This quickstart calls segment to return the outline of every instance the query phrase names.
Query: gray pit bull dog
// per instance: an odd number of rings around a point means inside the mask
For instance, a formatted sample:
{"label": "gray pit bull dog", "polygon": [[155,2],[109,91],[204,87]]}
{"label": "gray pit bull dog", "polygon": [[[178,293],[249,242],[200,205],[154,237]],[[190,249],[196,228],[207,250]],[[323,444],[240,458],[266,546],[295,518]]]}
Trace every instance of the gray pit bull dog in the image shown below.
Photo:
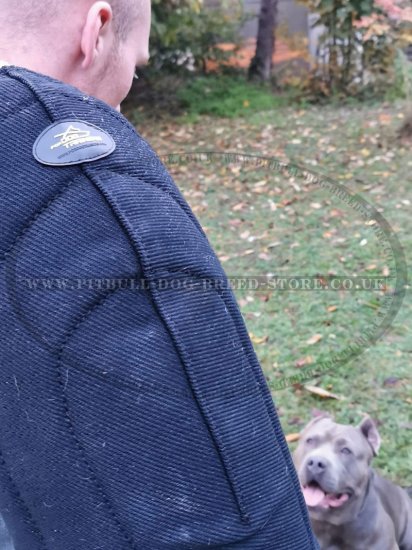
{"label": "gray pit bull dog", "polygon": [[293,456],[314,531],[322,550],[412,550],[412,501],[404,490],[378,475],[370,466],[372,459],[378,452],[380,445],[380,438],[377,428],[368,416],[356,427],[334,423],[333,418],[322,416],[312,420],[301,432],[298,446]]}

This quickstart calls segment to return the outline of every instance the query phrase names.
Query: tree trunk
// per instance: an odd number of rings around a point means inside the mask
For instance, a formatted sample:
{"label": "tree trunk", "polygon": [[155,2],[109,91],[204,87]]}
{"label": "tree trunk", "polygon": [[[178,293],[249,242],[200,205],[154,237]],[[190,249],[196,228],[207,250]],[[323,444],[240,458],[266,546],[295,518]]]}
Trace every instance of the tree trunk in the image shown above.
{"label": "tree trunk", "polygon": [[265,81],[269,80],[271,76],[273,65],[273,56],[275,48],[275,30],[277,18],[277,10],[278,0],[261,0],[261,6],[255,55],[251,62],[249,69],[249,78]]}
{"label": "tree trunk", "polygon": [[412,141],[412,110],[411,110],[406,114],[405,119],[402,125],[398,131],[398,137],[403,140],[408,141]]}

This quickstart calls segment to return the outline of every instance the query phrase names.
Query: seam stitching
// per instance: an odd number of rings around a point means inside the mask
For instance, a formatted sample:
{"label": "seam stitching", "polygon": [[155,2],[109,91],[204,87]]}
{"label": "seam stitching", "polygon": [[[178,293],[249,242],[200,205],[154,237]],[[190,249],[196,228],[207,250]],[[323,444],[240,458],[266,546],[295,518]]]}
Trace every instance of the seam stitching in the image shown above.
{"label": "seam stitching", "polygon": [[[214,439],[216,440],[217,448],[221,448],[224,468],[231,484],[234,488],[237,501],[242,520],[248,524],[251,520],[250,515],[247,511],[244,503],[243,494],[239,486],[238,478],[235,473],[235,469],[230,464],[231,461],[228,457],[225,445],[221,438],[220,431],[211,419],[209,406],[205,398],[202,405],[205,409],[209,417],[207,421],[210,427],[209,429],[214,433]],[[189,357],[187,350],[179,331],[174,321],[167,313],[163,312],[163,316],[167,319],[174,329],[175,335],[168,329],[168,331],[173,341],[177,343],[177,339],[179,338],[181,350],[180,354],[188,366],[192,367],[192,362]],[[193,381],[191,381],[191,385],[197,393],[198,389]],[[157,295],[157,289],[153,289],[153,294]],[[230,476],[227,467],[230,466],[231,474]],[[160,309],[164,310],[161,303],[160,304]],[[198,393],[201,397],[201,392]]]}
{"label": "seam stitching", "polygon": [[[126,119],[123,120],[120,116],[114,113],[110,110],[94,102],[93,106],[98,109],[104,112],[125,126],[135,135],[136,131]],[[81,100],[81,98],[74,96],[68,94],[64,92],[60,92],[60,94],[71,99],[71,100],[76,99],[79,103]],[[30,85],[27,81],[20,79],[17,75],[13,75],[14,79],[22,81],[34,92]],[[252,371],[255,377],[257,383],[260,383],[256,377],[257,375],[254,368],[252,366]],[[246,350],[249,361],[252,359],[251,355],[250,350]],[[236,323],[235,324],[237,331],[239,337],[243,340],[240,333]],[[49,113],[48,108],[44,104],[45,109]],[[44,102],[39,97],[39,99],[43,105]],[[12,75],[7,70],[7,74]],[[292,482],[293,484],[293,479],[289,476]],[[254,363],[253,359],[250,363]],[[287,458],[284,456],[285,460]],[[36,93],[36,97],[38,97]]]}
{"label": "seam stitching", "polygon": [[41,215],[47,211],[51,207],[53,203],[61,197],[69,187],[81,181],[82,177],[77,176],[65,184],[53,197],[36,212],[32,216],[27,223],[14,239],[12,243],[0,257],[0,261],[4,261],[12,252],[19,242],[32,227]]}
{"label": "seam stitching", "polygon": [[115,295],[119,288],[109,290],[103,295],[84,312],[72,327],[66,334],[61,344],[57,353],[57,380],[61,387],[63,399],[64,415],[68,429],[72,436],[77,449],[80,453],[93,481],[95,486],[106,505],[116,525],[121,533],[134,550],[137,548],[133,539],[126,531],[118,518],[116,513],[108,497],[104,488],[97,477],[93,468],[88,460],[86,451],[76,432],[73,421],[70,415],[70,409],[67,395],[65,387],[66,382],[63,378],[63,371],[64,367],[63,354],[70,340],[83,323],[92,316],[97,309],[105,304],[108,299]]}
{"label": "seam stitching", "polygon": [[[227,467],[229,460],[220,436],[218,428],[208,419],[203,419],[210,432],[223,463],[223,467],[229,482],[229,486],[231,486],[239,509],[241,519],[246,523],[250,523],[250,517],[246,510],[243,500],[243,496],[232,467],[232,476],[229,475]],[[136,254],[145,272],[150,273],[154,272],[147,265],[147,255],[143,243],[134,234],[127,219],[118,210],[116,202],[110,197],[103,193],[110,207],[129,237]],[[156,297],[155,303],[167,331],[174,345],[178,355],[183,364],[190,367],[192,365],[182,339],[180,337],[180,346],[169,325],[173,325],[176,333],[180,333],[173,320],[164,312],[162,302],[155,288],[151,285],[151,294]],[[199,401],[199,393],[195,398],[201,412],[204,407],[210,418],[210,410],[206,402],[202,405]],[[196,384],[189,380],[192,389],[195,389]],[[92,183],[94,178],[89,176]],[[225,458],[221,455],[223,450]],[[97,175],[95,178],[100,179]],[[198,392],[196,387],[196,393]]]}
{"label": "seam stitching", "polygon": [[30,523],[33,528],[34,526],[34,531],[40,540],[44,550],[46,550],[46,543],[44,538],[35,520],[28,507],[24,501],[19,490],[18,489],[16,484],[10,474],[2,452],[0,451],[0,464],[2,464],[15,494],[15,497],[26,514],[25,522],[28,526]]}
{"label": "seam stitching", "polygon": [[[245,338],[233,315],[231,315],[237,334],[241,342],[245,344],[245,356],[248,362],[254,378],[257,387],[260,388],[262,382],[254,366],[256,362],[253,355],[253,351],[250,348],[250,344]],[[264,395],[261,393],[263,402],[274,433],[276,438],[281,438],[282,435],[274,424],[275,420],[275,416],[269,407]],[[288,477],[293,489],[294,495],[301,512],[301,516],[303,520],[306,512],[302,506],[297,490],[296,484],[293,476],[289,473]],[[116,209],[106,197],[107,202],[116,216],[122,220],[123,227],[126,227],[126,233],[129,234],[129,238],[132,242],[134,248],[133,240],[130,236],[130,230]],[[155,186],[159,190],[172,198],[181,208],[191,222],[195,223],[182,206],[170,192]],[[289,465],[288,457],[285,450],[280,442],[279,444],[285,466]],[[223,301],[226,306],[227,298],[220,289],[214,289]],[[135,178],[146,184],[155,185],[150,182],[143,180],[137,175],[125,173],[131,177]],[[146,265],[146,272],[154,276],[158,270],[154,270]],[[309,526],[304,522],[309,542],[312,541],[310,534]],[[90,180],[93,182],[93,176],[86,172]],[[124,175],[108,170],[117,176]],[[183,273],[190,274],[191,272],[182,270]],[[198,278],[198,275],[194,274],[193,275]],[[313,541],[311,545],[313,549]]]}
{"label": "seam stitching", "polygon": [[[138,550],[133,539],[127,532],[118,518],[110,502],[92,469],[87,460],[85,451],[79,448],[81,452],[84,463],[92,474],[95,485],[96,488],[101,492],[108,509],[120,531],[132,550]],[[43,107],[47,116],[53,124],[55,121],[55,116],[54,109],[47,105],[44,99],[39,94],[32,83],[29,82],[25,77],[7,69],[6,68],[6,73],[12,78],[24,84],[32,93]],[[75,432],[69,430],[73,437],[75,442],[78,443]],[[61,92],[62,95],[73,100],[74,98],[67,93]],[[63,392],[63,399],[66,400],[66,394]],[[71,422],[70,417],[66,417],[70,424]],[[84,176],[83,166],[84,165],[80,165]],[[58,380],[61,384],[60,372]],[[64,407],[68,406],[65,400],[64,402]],[[64,342],[61,352],[63,354],[64,346]],[[107,110],[107,112],[113,116],[111,112]],[[79,101],[80,101],[80,98],[75,98]],[[125,122],[121,121],[124,125],[126,121]],[[94,105],[98,108],[100,106]]]}
{"label": "seam stitching", "polygon": [[[117,380],[112,378],[109,383],[114,387],[116,387],[123,391],[127,391],[136,392],[140,394],[153,395],[158,394],[162,396],[167,395],[176,398],[181,398],[185,399],[193,397],[191,391],[179,390],[172,390],[169,386],[162,384],[156,384],[140,380],[134,380],[130,383],[119,379]],[[82,365],[77,362],[69,362],[66,358],[65,363],[65,367],[81,373],[88,377],[101,381],[107,381],[109,377],[99,372],[92,372],[82,367]],[[86,361],[83,365],[88,366]]]}
{"label": "seam stitching", "polygon": [[[122,171],[121,173],[111,170],[106,169],[105,173],[113,174],[118,177],[122,177],[127,176],[136,179],[145,185],[150,186],[154,188],[161,193],[171,198],[179,207],[194,226],[198,229],[190,215],[190,212],[185,210],[184,206],[178,199],[174,194],[167,189],[162,188],[158,186],[154,183],[143,179],[139,176],[137,174],[131,173],[128,171]],[[204,237],[203,233],[200,235]]]}
{"label": "seam stitching", "polygon": [[[108,204],[124,229],[130,240],[134,249],[136,250],[136,246],[134,238],[132,237],[133,233],[127,221],[124,217],[118,210],[116,204],[113,204],[113,199],[101,190],[106,199]],[[253,366],[255,362],[251,351],[248,347],[247,342],[245,342],[246,346],[245,351],[245,356],[248,362],[253,375],[257,388],[260,388],[261,382],[258,375]],[[272,426],[275,437],[281,437],[276,426],[273,425],[274,420],[274,416],[271,412],[265,399],[264,395],[261,396],[264,403],[267,414]],[[293,476],[289,474],[288,477],[293,489],[294,494],[303,517],[305,512],[300,503]],[[104,181],[99,175],[91,174],[88,170],[84,170],[86,174],[92,183],[93,183],[100,189],[99,184],[94,181],[96,179]],[[146,265],[146,261],[137,254],[140,261],[146,273],[152,275],[157,272]],[[244,337],[234,317],[231,315],[236,331],[241,342],[244,342]],[[279,442],[279,444],[285,466],[289,464],[287,455]],[[226,300],[223,294],[214,288],[226,306]],[[309,541],[311,540],[309,528],[304,520],[305,527],[307,527],[306,532]],[[135,177],[145,183],[149,183],[136,176],[130,176]],[[139,245],[144,253],[144,248],[139,240]],[[110,171],[118,176],[120,174]],[[152,294],[156,291],[152,289]],[[166,325],[169,333],[171,332]],[[187,274],[188,272],[182,271]],[[173,336],[171,334],[173,342]],[[161,309],[158,305],[159,310]],[[165,191],[160,189],[160,191]]]}
{"label": "seam stitching", "polygon": [[[288,478],[292,486],[296,502],[301,512],[300,516],[303,521],[307,536],[313,550],[317,550],[316,546],[314,546],[313,537],[309,522],[307,510],[302,503],[302,499],[299,496],[297,483],[289,468],[294,467],[288,450],[281,440],[285,441],[279,420],[275,418],[276,411],[272,412],[266,404],[265,396],[261,393],[266,409],[269,418],[284,461],[288,474]],[[260,388],[261,382],[258,377],[258,374],[253,366],[256,362],[254,348],[249,339],[245,338],[245,336],[241,334],[241,330],[232,315],[231,316],[236,327],[237,333],[241,342],[245,344],[245,354],[254,375],[257,386]],[[223,296],[223,290],[217,289],[222,293],[221,297],[225,304],[229,301]],[[276,425],[273,424],[276,420]],[[266,383],[263,379],[265,385]]]}
{"label": "seam stitching", "polygon": [[95,300],[96,301],[87,307],[87,308],[81,315],[76,322],[66,333],[59,346],[56,354],[58,358],[61,358],[67,345],[71,338],[77,330],[91,315],[98,308],[105,303],[105,301],[115,293],[120,290],[120,287],[116,287],[118,288],[108,290],[101,296]]}

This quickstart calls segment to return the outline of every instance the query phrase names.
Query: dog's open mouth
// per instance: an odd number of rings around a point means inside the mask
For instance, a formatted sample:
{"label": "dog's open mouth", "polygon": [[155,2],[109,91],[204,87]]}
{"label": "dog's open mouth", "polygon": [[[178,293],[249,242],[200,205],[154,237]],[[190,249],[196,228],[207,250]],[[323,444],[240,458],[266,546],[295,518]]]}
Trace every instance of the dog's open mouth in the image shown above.
{"label": "dog's open mouth", "polygon": [[312,481],[307,485],[302,487],[302,489],[306,504],[310,507],[314,507],[319,506],[325,508],[337,508],[343,505],[350,497],[350,493],[336,493],[336,494],[324,492],[320,486],[316,481]]}

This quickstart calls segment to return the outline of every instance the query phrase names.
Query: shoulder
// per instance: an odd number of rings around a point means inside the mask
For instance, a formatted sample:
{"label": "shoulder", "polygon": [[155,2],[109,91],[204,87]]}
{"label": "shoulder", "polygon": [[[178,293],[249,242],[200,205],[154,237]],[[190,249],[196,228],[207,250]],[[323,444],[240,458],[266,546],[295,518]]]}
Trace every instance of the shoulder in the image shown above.
{"label": "shoulder", "polygon": [[[125,175],[162,181],[167,180],[171,185],[171,179],[164,166],[147,141],[143,138],[123,115],[95,97],[85,95],[78,89],[47,76],[15,66],[8,66],[0,69],[0,91],[3,101],[0,107],[0,134],[7,132],[9,128],[1,123],[8,114],[14,113],[13,132],[16,140],[23,141],[28,148],[32,147],[40,134],[57,123],[67,123],[67,129],[79,122],[96,127],[109,135],[116,145],[114,153],[101,161],[88,164],[94,170],[104,170]],[[26,130],[26,123],[30,115],[34,119],[29,136]],[[20,112],[20,106],[24,111]]]}
{"label": "shoulder", "polygon": [[89,118],[102,122],[109,121],[113,128],[126,129],[132,133],[136,133],[134,127],[119,113],[101,100],[83,93],[78,89],[68,84],[50,77],[21,67],[11,66],[5,66],[0,69],[0,89],[13,90],[13,97],[24,95],[33,99],[43,106],[51,122],[72,118]]}

